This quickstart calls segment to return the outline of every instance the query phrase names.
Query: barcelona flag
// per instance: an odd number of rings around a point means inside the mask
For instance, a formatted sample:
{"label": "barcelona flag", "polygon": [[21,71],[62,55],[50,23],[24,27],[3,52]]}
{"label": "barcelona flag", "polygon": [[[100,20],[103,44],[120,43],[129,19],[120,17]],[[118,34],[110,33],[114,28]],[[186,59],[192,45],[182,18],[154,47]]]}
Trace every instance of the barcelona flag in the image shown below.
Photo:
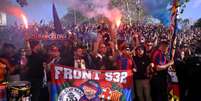
{"label": "barcelona flag", "polygon": [[132,83],[133,77],[132,70],[99,70],[81,69],[58,65],[52,65],[51,68],[51,83],[50,87],[51,101],[133,101],[133,91],[132,93],[133,87],[133,81]]}
{"label": "barcelona flag", "polygon": [[52,6],[53,13],[54,27],[55,32],[58,34],[63,34],[63,31],[62,26],[58,15],[54,2]]}

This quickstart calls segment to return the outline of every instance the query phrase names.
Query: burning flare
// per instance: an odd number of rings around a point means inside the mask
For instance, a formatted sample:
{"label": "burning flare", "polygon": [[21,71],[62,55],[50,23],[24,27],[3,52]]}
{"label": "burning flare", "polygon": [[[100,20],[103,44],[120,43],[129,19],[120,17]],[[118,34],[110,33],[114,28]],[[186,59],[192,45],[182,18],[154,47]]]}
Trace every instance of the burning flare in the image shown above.
{"label": "burning flare", "polygon": [[28,22],[27,17],[23,14],[21,14],[22,19],[25,27],[27,30],[28,26]]}
{"label": "burning flare", "polygon": [[109,11],[108,11],[106,15],[110,15],[106,18],[110,18],[109,19],[113,24],[113,26],[117,29],[118,29],[121,23],[122,15],[121,11],[119,9],[115,8],[113,9]]}
{"label": "burning flare", "polygon": [[117,29],[120,25],[121,23],[121,18],[119,18],[115,20],[116,25]]}

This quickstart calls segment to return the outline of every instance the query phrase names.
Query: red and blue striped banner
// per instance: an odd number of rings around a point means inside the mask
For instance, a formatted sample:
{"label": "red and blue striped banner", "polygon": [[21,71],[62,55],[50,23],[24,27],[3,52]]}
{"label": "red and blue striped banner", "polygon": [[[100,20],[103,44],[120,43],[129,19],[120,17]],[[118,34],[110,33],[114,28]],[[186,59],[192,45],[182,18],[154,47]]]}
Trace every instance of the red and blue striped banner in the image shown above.
{"label": "red and blue striped banner", "polygon": [[133,91],[133,75],[131,70],[94,70],[86,69],[84,70],[65,66],[57,65],[52,65],[51,68],[51,85],[50,89],[51,97],[51,101],[132,101],[133,94],[132,89]]}

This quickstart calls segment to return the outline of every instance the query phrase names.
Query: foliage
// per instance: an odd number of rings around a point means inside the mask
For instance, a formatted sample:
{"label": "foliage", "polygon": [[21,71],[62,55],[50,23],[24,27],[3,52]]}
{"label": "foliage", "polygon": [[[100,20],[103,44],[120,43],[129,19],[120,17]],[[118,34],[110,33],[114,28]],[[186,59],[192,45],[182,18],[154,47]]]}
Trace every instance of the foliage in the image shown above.
{"label": "foliage", "polygon": [[198,19],[196,23],[195,22],[194,27],[200,27],[201,29],[201,18],[199,19]]}
{"label": "foliage", "polygon": [[65,25],[73,24],[78,23],[82,23],[84,21],[88,20],[88,18],[84,16],[79,12],[71,9],[69,9],[68,13],[62,17],[62,23]]}
{"label": "foliage", "polygon": [[[116,7],[121,10],[123,16],[122,21],[125,22],[134,22],[139,20],[143,21],[144,17],[144,15],[147,15],[144,12],[141,2],[141,0],[111,0],[110,5],[109,3],[109,7],[114,8],[112,7]],[[70,8],[68,12],[62,19],[62,20],[65,25],[71,23],[71,24],[73,23],[74,24],[75,23],[75,19],[76,19],[76,23],[81,23],[89,21],[87,22],[93,22],[97,19],[101,17],[100,16],[90,19],[89,19],[83,15],[79,11],[75,11],[71,9]]]}

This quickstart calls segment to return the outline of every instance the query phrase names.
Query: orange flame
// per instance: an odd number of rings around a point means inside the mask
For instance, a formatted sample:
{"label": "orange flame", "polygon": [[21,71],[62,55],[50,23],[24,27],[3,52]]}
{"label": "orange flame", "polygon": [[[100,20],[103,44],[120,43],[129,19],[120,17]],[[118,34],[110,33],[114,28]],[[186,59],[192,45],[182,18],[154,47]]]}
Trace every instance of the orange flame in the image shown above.
{"label": "orange flame", "polygon": [[13,5],[8,2],[7,4],[9,5],[3,5],[3,8],[2,6],[1,8],[2,5],[0,5],[0,8],[1,11],[14,16],[21,19],[23,21],[25,28],[28,28],[28,22],[27,17],[26,17],[24,12],[20,7]]}
{"label": "orange flame", "polygon": [[119,17],[120,18],[116,19],[115,24],[116,22],[116,27],[118,28],[120,26],[121,22],[121,18]]}
{"label": "orange flame", "polygon": [[28,29],[28,22],[27,17],[23,14],[21,14],[21,15],[25,28]]}
{"label": "orange flame", "polygon": [[112,22],[113,26],[113,28],[118,29],[119,25],[120,27],[121,22],[122,14],[120,10],[116,8],[113,9],[108,12],[109,17],[108,15],[108,17],[111,22]]}

